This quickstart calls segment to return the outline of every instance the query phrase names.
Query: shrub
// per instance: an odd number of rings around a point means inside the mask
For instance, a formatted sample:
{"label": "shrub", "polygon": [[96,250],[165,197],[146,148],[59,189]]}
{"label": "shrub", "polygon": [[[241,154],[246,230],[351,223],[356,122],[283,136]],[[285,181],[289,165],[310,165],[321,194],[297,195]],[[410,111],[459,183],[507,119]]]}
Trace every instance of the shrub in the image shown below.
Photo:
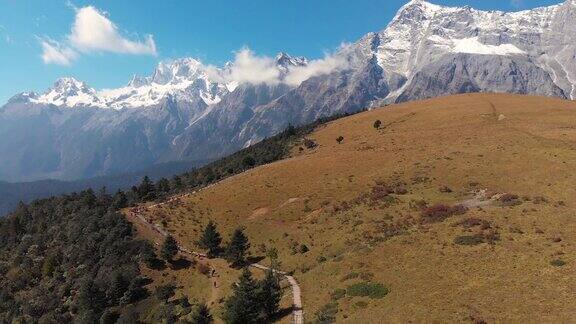
{"label": "shrub", "polygon": [[379,299],[385,297],[389,293],[389,289],[383,285],[379,283],[366,282],[357,283],[349,286],[346,291],[347,295],[352,296],[367,297],[375,299]]}
{"label": "shrub", "polygon": [[341,144],[341,143],[344,139],[344,137],[342,136],[340,136],[335,140],[339,143],[337,144]]}
{"label": "shrub", "polygon": [[443,204],[436,204],[434,205],[423,209],[422,214],[422,220],[426,223],[432,223],[441,222],[451,216],[456,215],[460,215],[466,213],[467,208],[462,205],[450,206]]}
{"label": "shrub", "polygon": [[471,246],[480,244],[485,243],[494,244],[495,242],[500,240],[499,234],[495,231],[491,230],[486,233],[482,233],[471,235],[465,235],[459,236],[454,239],[454,243],[460,245],[464,245]]}
{"label": "shrub", "polygon": [[369,304],[365,301],[359,301],[354,304],[357,308],[366,308],[368,305]]}
{"label": "shrub", "polygon": [[319,324],[330,323],[334,323],[336,319],[336,315],[338,312],[338,304],[335,302],[331,302],[321,307],[316,313],[316,318],[315,322]]}
{"label": "shrub", "polygon": [[334,290],[331,295],[331,298],[334,300],[338,300],[346,296],[346,290],[344,289],[339,288],[339,289]]}
{"label": "shrub", "polygon": [[161,301],[167,302],[171,296],[172,297],[174,294],[175,286],[171,284],[167,284],[169,285],[162,285],[157,287],[155,291],[155,296]]}
{"label": "shrub", "polygon": [[454,239],[454,243],[460,245],[465,245],[470,246],[477,245],[483,243],[484,243],[484,236],[481,234],[476,234],[474,235],[465,235],[459,236]]}
{"label": "shrub", "polygon": [[305,244],[301,244],[299,248],[299,252],[302,254],[306,253],[310,250],[309,249]]}
{"label": "shrub", "polygon": [[558,267],[564,266],[566,263],[566,262],[560,259],[556,259],[551,261],[550,260],[550,264],[553,266]]}
{"label": "shrub", "polygon": [[378,184],[374,186],[373,185],[370,195],[370,199],[374,202],[383,200],[387,200],[388,196],[393,193],[395,191],[384,185]]}
{"label": "shrub", "polygon": [[317,259],[317,262],[322,263],[327,261],[327,258],[323,256],[319,256]]}
{"label": "shrub", "polygon": [[507,193],[506,193],[499,198],[499,202],[503,205],[501,206],[513,206],[521,204],[522,202],[518,195]]}
{"label": "shrub", "polygon": [[312,149],[316,147],[317,145],[317,143],[313,140],[306,138],[305,138],[303,142],[304,146],[308,149]]}
{"label": "shrub", "polygon": [[375,129],[379,129],[381,127],[382,123],[380,120],[376,120],[373,125],[373,126]]}

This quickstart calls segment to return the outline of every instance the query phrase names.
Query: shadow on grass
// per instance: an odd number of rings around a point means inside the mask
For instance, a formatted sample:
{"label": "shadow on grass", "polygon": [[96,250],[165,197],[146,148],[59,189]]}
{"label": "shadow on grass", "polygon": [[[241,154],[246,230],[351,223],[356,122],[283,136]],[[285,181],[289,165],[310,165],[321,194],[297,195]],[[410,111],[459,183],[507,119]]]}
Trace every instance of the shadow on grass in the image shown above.
{"label": "shadow on grass", "polygon": [[183,258],[178,258],[180,259],[174,260],[172,261],[170,265],[172,270],[179,270],[186,269],[192,266],[192,262],[187,259]]}
{"label": "shadow on grass", "polygon": [[149,268],[153,269],[154,270],[165,270],[167,266],[166,265],[165,261],[157,258],[153,260],[148,264]]}
{"label": "shadow on grass", "polygon": [[278,322],[285,318],[286,317],[291,315],[294,309],[294,307],[285,307],[287,308],[282,308],[273,316],[268,320],[271,322]]}
{"label": "shadow on grass", "polygon": [[246,259],[247,266],[248,265],[253,263],[257,263],[265,259],[265,256],[251,256]]}

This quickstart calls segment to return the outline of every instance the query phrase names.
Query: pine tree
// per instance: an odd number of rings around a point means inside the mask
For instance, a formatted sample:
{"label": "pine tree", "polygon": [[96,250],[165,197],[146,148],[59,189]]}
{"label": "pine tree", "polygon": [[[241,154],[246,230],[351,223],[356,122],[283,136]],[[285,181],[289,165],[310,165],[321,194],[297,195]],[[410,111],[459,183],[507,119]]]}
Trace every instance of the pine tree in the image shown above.
{"label": "pine tree", "polygon": [[244,169],[248,169],[254,167],[256,163],[255,159],[251,156],[249,155],[245,157],[244,157],[242,161],[242,162]]}
{"label": "pine tree", "polygon": [[181,190],[183,188],[183,184],[182,179],[180,176],[174,176],[172,183],[173,188],[176,190]]}
{"label": "pine tree", "polygon": [[120,300],[128,289],[130,283],[124,278],[120,272],[115,272],[110,287],[108,288],[108,292],[107,297],[110,303],[114,304],[118,304]]}
{"label": "pine tree", "polygon": [[268,270],[265,278],[260,284],[260,304],[267,318],[270,319],[279,309],[279,305],[281,297],[281,288],[277,276],[272,269]]}
{"label": "pine tree", "polygon": [[171,262],[173,257],[177,254],[178,250],[178,248],[177,243],[173,237],[169,235],[170,236],[167,236],[162,246],[160,251],[161,255],[166,261]]}
{"label": "pine tree", "polygon": [[192,318],[192,322],[195,324],[209,324],[213,323],[213,318],[209,311],[208,307],[204,304],[200,304],[198,309]]}
{"label": "pine tree", "polygon": [[202,236],[199,242],[200,247],[208,250],[208,257],[212,258],[218,255],[220,251],[221,247],[220,246],[222,239],[218,231],[217,231],[215,223],[213,221],[209,221],[203,232]]}
{"label": "pine tree", "polygon": [[118,190],[114,196],[112,202],[113,207],[116,209],[121,209],[127,207],[128,203],[128,200],[125,193],[123,191],[119,190]]}
{"label": "pine tree", "polygon": [[156,189],[153,183],[148,176],[145,176],[140,184],[137,189],[139,197],[142,200],[150,200],[156,198]]}
{"label": "pine tree", "polygon": [[153,246],[149,244],[145,244],[141,249],[140,254],[140,258],[149,268],[153,268],[155,265],[157,261],[157,257],[155,252]]}
{"label": "pine tree", "polygon": [[226,259],[233,265],[241,265],[245,263],[246,252],[247,252],[250,246],[248,239],[244,233],[242,229],[238,228],[234,232],[226,250]]}
{"label": "pine tree", "polygon": [[239,282],[232,286],[233,293],[231,297],[227,299],[225,303],[224,318],[225,322],[230,324],[257,323],[260,309],[258,294],[258,283],[253,279],[249,270],[245,268],[240,277]]}
{"label": "pine tree", "polygon": [[158,192],[165,194],[170,192],[170,181],[165,178],[163,178],[158,181],[156,186]]}
{"label": "pine tree", "polygon": [[92,280],[85,280],[81,285],[78,293],[77,302],[79,309],[83,312],[93,312],[94,314],[98,314],[104,310],[106,304],[104,295],[94,283]]}

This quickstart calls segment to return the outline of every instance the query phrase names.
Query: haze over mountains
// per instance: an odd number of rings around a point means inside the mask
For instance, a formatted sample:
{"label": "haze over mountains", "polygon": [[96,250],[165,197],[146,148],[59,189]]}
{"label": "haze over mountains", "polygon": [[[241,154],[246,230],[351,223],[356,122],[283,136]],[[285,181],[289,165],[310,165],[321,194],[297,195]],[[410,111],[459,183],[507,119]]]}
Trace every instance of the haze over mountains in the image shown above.
{"label": "haze over mountains", "polygon": [[278,132],[288,125],[310,122],[320,117],[393,103],[464,92],[501,92],[550,96],[572,99],[576,97],[576,1],[570,0],[554,6],[513,13],[479,11],[468,7],[452,8],[437,6],[421,0],[414,0],[405,5],[384,31],[368,34],[355,43],[344,46],[335,53],[319,60],[308,60],[281,53],[274,60],[256,57],[247,50],[239,52],[235,61],[221,68],[205,65],[191,57],[160,63],[151,76],[134,78],[123,88],[97,91],[77,79],[61,78],[44,94],[25,92],[13,97],[0,111],[0,180],[16,182],[51,178],[69,180],[137,171],[163,162],[209,160],[225,155]]}

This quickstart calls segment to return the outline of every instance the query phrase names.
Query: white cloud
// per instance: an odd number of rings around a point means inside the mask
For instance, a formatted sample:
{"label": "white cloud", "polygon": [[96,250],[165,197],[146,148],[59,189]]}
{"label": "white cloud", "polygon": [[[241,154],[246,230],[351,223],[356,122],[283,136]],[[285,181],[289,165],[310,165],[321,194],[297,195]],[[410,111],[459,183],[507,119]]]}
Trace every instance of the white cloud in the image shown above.
{"label": "white cloud", "polygon": [[78,8],[71,6],[75,11],[75,18],[70,32],[61,43],[47,38],[39,39],[42,49],[42,58],[45,63],[49,64],[70,65],[73,61],[79,57],[79,53],[108,52],[115,53],[141,55],[157,55],[156,46],[152,35],[147,35],[144,40],[131,40],[121,35],[117,25],[108,18],[105,13],[91,6]]}
{"label": "white cloud", "polygon": [[208,71],[211,77],[222,82],[230,82],[234,81],[240,83],[248,83],[255,84],[266,83],[271,84],[279,82],[280,75],[280,71],[277,67],[273,58],[262,56],[256,56],[249,48],[244,48],[235,53],[235,59],[226,70],[220,70],[212,66],[208,66]]}
{"label": "white cloud", "polygon": [[54,64],[67,66],[71,64],[79,55],[72,49],[68,47],[63,46],[57,42],[49,39],[39,39],[42,47],[42,54],[41,56],[44,63],[49,64]]}
{"label": "white cloud", "polygon": [[310,61],[306,66],[290,66],[287,71],[283,71],[277,66],[275,58],[264,56],[259,56],[255,54],[248,48],[243,48],[235,53],[234,61],[229,64],[225,69],[219,69],[213,65],[206,68],[210,77],[217,82],[228,83],[234,82],[239,84],[243,83],[258,84],[273,84],[284,83],[295,86],[312,77],[317,75],[328,74],[336,70],[344,68],[348,65],[343,56],[327,54],[324,58]]}
{"label": "white cloud", "polygon": [[118,27],[101,12],[92,6],[77,9],[74,23],[73,23],[70,35],[68,37],[71,44],[77,49],[83,52],[101,51],[118,53],[156,55],[156,46],[152,35],[148,35],[144,41],[134,41],[123,37],[118,31]]}
{"label": "white cloud", "polygon": [[288,72],[285,78],[285,83],[296,86],[308,79],[314,76],[328,74],[337,70],[344,69],[348,63],[344,57],[336,55],[326,55],[324,58],[310,61],[307,65],[291,67]]}

